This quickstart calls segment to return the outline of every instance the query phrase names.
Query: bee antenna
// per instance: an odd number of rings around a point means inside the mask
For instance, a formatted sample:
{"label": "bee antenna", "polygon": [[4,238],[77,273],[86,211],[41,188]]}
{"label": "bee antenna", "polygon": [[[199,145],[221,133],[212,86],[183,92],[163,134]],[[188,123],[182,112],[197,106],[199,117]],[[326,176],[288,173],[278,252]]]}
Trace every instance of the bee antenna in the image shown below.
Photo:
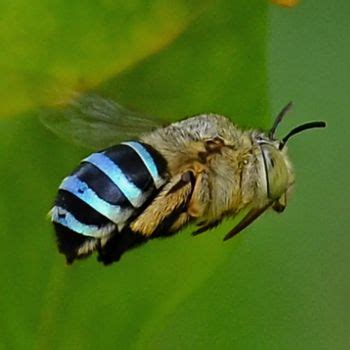
{"label": "bee antenna", "polygon": [[313,128],[322,128],[326,127],[326,122],[322,121],[316,121],[312,122],[309,122],[298,126],[291,130],[281,141],[279,146],[279,150],[282,150],[285,145],[289,139],[291,137],[305,130],[307,130]]}
{"label": "bee antenna", "polygon": [[291,100],[280,112],[275,119],[273,126],[271,128],[268,133],[268,137],[273,140],[275,132],[278,126],[286,114],[289,112],[293,105],[293,103]]}

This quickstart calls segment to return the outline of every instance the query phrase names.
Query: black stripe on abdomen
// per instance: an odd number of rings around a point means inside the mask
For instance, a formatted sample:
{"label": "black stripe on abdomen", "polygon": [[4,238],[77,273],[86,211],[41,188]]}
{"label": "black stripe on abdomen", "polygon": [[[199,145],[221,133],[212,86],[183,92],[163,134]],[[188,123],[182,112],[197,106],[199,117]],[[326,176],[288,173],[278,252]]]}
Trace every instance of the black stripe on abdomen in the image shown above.
{"label": "black stripe on abdomen", "polygon": [[102,227],[108,224],[111,221],[105,217],[98,212],[89,205],[84,202],[69,192],[65,190],[59,190],[58,195],[55,202],[55,206],[61,208],[65,209],[74,216],[77,220],[83,224],[87,225],[91,225],[99,227]]}
{"label": "black stripe on abdomen", "polygon": [[162,156],[150,146],[136,141],[131,141],[121,145],[113,146],[100,152],[92,154],[82,161],[81,165],[68,177],[61,184],[52,214],[52,221],[80,234],[97,238],[108,234],[117,227],[121,230],[131,217],[138,214],[142,206],[165,181],[166,162]]}
{"label": "black stripe on abdomen", "polygon": [[117,145],[105,150],[104,153],[107,156],[121,169],[124,174],[136,187],[145,192],[153,185],[153,180],[144,164],[141,159],[138,155],[133,149],[126,145]]}
{"label": "black stripe on abdomen", "polygon": [[129,201],[116,185],[111,181],[109,177],[92,164],[83,162],[80,166],[73,174],[77,176],[80,180],[84,182],[102,199],[111,204],[115,205],[119,205],[123,207],[132,207]]}

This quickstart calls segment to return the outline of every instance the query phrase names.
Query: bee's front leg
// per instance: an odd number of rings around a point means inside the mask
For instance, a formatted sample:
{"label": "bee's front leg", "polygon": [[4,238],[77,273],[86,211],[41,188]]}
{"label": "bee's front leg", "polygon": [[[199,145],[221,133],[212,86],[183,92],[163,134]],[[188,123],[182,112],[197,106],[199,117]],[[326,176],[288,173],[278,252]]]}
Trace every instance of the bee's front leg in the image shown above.
{"label": "bee's front leg", "polygon": [[204,217],[207,211],[208,206],[210,201],[210,191],[209,186],[208,175],[206,172],[202,172],[197,175],[195,184],[191,198],[188,207],[187,212],[192,218],[200,219]]}
{"label": "bee's front leg", "polygon": [[199,228],[191,234],[193,235],[197,235],[202,233],[210,229],[214,228],[222,221],[221,217],[217,219],[213,220],[208,219],[208,212],[213,201],[211,194],[209,180],[209,176],[208,172],[204,171],[197,176],[197,179],[187,211],[188,214],[199,221],[197,225]]}

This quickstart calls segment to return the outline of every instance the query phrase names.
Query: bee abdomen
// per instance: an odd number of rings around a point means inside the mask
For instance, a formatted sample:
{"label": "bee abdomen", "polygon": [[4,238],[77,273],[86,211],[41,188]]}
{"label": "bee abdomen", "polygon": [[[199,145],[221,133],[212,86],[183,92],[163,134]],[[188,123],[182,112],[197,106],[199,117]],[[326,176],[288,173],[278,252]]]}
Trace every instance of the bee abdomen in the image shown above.
{"label": "bee abdomen", "polygon": [[70,230],[73,236],[77,234],[94,238],[100,238],[108,236],[117,229],[121,230],[130,217],[136,215],[145,203],[165,182],[166,168],[166,163],[164,159],[158,152],[148,145],[133,141],[114,146],[100,152],[92,154],[82,161],[81,165],[61,183],[55,205],[52,211],[52,220],[55,224],[56,233],[62,228],[66,236]]}

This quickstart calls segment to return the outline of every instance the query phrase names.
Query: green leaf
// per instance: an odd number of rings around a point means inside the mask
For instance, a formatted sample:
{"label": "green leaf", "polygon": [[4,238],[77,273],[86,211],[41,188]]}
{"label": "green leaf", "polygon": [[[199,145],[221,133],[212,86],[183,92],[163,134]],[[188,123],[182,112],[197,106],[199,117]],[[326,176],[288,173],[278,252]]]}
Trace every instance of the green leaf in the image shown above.
{"label": "green leaf", "polygon": [[83,4],[79,1],[69,1],[35,0],[28,2],[21,0],[3,1],[0,6],[1,17],[0,26],[0,41],[1,45],[0,68],[1,75],[0,88],[0,95],[6,103],[1,105],[0,115],[12,114],[52,102],[55,98],[60,97],[61,90],[78,89],[88,89],[133,66],[145,58],[161,50],[184,32],[187,28],[207,6],[207,1],[192,0],[188,1],[158,1],[146,2],[141,0],[123,1],[114,1],[104,0],[87,2]]}
{"label": "green leaf", "polygon": [[[71,349],[90,348],[175,348],[196,343],[202,336],[209,348],[214,347],[217,337],[226,336],[230,344],[237,335],[231,332],[230,319],[218,330],[215,312],[221,308],[222,295],[234,295],[232,284],[218,288],[212,281],[218,276],[239,281],[244,269],[232,270],[232,264],[246,258],[245,242],[255,242],[253,237],[245,235],[227,243],[221,241],[233,222],[228,222],[217,229],[193,239],[188,229],[173,238],[155,240],[126,254],[119,263],[107,268],[101,266],[92,258],[68,268],[56,249],[51,225],[45,218],[61,180],[71,171],[86,152],[55,138],[38,123],[36,109],[39,104],[52,102],[62,89],[95,87],[96,91],[138,111],[150,113],[174,120],[196,113],[215,112],[230,116],[238,125],[268,127],[266,60],[267,4],[260,1],[174,2],[108,2],[25,2],[17,0],[3,5],[2,40],[7,46],[0,63],[6,78],[1,87],[3,115],[32,109],[18,117],[0,120],[1,177],[0,230],[3,236],[3,252],[0,257],[3,282],[0,287],[1,302],[0,325],[2,332],[0,344],[7,348]],[[236,300],[229,298],[224,301],[228,310],[234,307]],[[58,87],[50,98],[43,91]],[[201,294],[206,297],[196,309],[197,299]],[[182,324],[188,326],[186,332],[171,332],[180,329]],[[251,243],[247,249],[255,249],[257,244]],[[199,323],[207,318],[208,324]]]}

